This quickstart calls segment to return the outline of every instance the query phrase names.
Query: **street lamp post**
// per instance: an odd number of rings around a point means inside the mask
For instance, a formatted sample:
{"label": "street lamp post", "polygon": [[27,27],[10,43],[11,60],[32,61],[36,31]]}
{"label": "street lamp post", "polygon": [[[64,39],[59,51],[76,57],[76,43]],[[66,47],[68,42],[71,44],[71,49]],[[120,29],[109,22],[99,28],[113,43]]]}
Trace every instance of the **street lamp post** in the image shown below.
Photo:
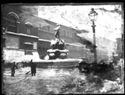
{"label": "street lamp post", "polygon": [[92,21],[92,25],[93,35],[93,39],[94,47],[93,45],[94,53],[94,62],[97,63],[97,58],[96,45],[96,41],[95,30],[96,24],[95,26],[95,21],[97,17],[98,13],[93,9],[95,8],[92,8],[89,14],[88,14],[91,21]]}

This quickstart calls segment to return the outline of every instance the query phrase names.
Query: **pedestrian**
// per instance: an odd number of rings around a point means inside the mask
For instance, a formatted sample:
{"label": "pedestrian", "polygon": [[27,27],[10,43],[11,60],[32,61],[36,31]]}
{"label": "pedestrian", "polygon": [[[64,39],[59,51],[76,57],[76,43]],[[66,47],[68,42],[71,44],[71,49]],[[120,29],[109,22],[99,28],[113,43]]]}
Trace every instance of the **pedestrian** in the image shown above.
{"label": "pedestrian", "polygon": [[33,74],[35,77],[36,73],[36,63],[33,63]]}
{"label": "pedestrian", "polygon": [[30,63],[31,69],[31,74],[33,77],[33,64],[32,59]]}
{"label": "pedestrian", "polygon": [[36,64],[32,62],[32,59],[30,63],[31,67],[31,75],[34,76],[36,75]]}
{"label": "pedestrian", "polygon": [[15,69],[17,68],[15,63],[16,62],[12,63],[11,72],[11,76],[14,77],[15,73]]}
{"label": "pedestrian", "polygon": [[121,57],[118,63],[118,65],[120,69],[120,76],[121,82],[123,85],[124,81],[124,59],[122,58]]}
{"label": "pedestrian", "polygon": [[117,58],[115,57],[115,53],[112,53],[112,57],[113,65],[116,66],[117,64]]}

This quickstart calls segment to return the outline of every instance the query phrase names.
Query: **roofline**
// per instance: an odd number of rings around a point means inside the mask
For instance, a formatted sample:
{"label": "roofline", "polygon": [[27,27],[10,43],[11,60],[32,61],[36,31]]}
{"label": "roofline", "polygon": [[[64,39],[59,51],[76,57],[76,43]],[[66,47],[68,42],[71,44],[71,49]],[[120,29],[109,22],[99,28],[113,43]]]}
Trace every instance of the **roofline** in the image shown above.
{"label": "roofline", "polygon": [[[62,25],[60,26],[67,28],[72,29],[77,33],[79,33],[78,31],[80,31],[80,33],[85,33],[88,32],[90,32],[84,29],[81,29],[85,32],[81,32],[80,30],[76,29],[75,28],[64,25],[60,24],[61,23],[57,23],[53,21],[40,17],[36,16],[37,15],[32,15],[32,17],[38,18],[45,21],[46,22],[47,21],[47,23],[51,25],[52,24],[48,23],[49,22],[53,23],[56,27],[57,25],[58,24]],[[21,22],[24,23],[25,25],[25,22]]]}
{"label": "roofline", "polygon": [[41,41],[52,42],[50,40],[38,38],[40,39],[37,40]]}
{"label": "roofline", "polygon": [[34,17],[36,17],[49,22],[46,23],[50,22],[56,25],[57,27],[57,24],[59,24],[64,27],[72,29],[76,31],[77,31],[77,29],[67,26],[60,24],[61,23],[57,23],[53,21],[39,17],[34,15]]}
{"label": "roofline", "polygon": [[22,36],[34,38],[39,38],[39,37],[31,35],[29,35],[21,33],[16,33],[8,31],[6,31],[5,34],[7,33],[8,34],[17,35],[18,36]]}

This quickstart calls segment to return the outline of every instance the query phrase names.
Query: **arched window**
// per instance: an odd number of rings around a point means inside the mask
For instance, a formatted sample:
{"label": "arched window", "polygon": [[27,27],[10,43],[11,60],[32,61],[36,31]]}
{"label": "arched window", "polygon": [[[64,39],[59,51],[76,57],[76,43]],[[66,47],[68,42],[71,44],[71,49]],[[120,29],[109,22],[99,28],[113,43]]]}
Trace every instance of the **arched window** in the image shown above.
{"label": "arched window", "polygon": [[19,19],[18,15],[17,14],[13,12],[9,12],[6,19],[7,27],[7,31],[13,32],[17,32],[17,23]]}

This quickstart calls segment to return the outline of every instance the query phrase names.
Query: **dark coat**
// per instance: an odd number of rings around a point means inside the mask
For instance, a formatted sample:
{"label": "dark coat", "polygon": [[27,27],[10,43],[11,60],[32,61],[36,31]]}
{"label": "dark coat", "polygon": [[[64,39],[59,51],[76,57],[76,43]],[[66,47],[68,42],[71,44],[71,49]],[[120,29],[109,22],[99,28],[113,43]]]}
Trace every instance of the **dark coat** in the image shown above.
{"label": "dark coat", "polygon": [[31,73],[36,73],[36,64],[32,62],[30,63],[31,65]]}

